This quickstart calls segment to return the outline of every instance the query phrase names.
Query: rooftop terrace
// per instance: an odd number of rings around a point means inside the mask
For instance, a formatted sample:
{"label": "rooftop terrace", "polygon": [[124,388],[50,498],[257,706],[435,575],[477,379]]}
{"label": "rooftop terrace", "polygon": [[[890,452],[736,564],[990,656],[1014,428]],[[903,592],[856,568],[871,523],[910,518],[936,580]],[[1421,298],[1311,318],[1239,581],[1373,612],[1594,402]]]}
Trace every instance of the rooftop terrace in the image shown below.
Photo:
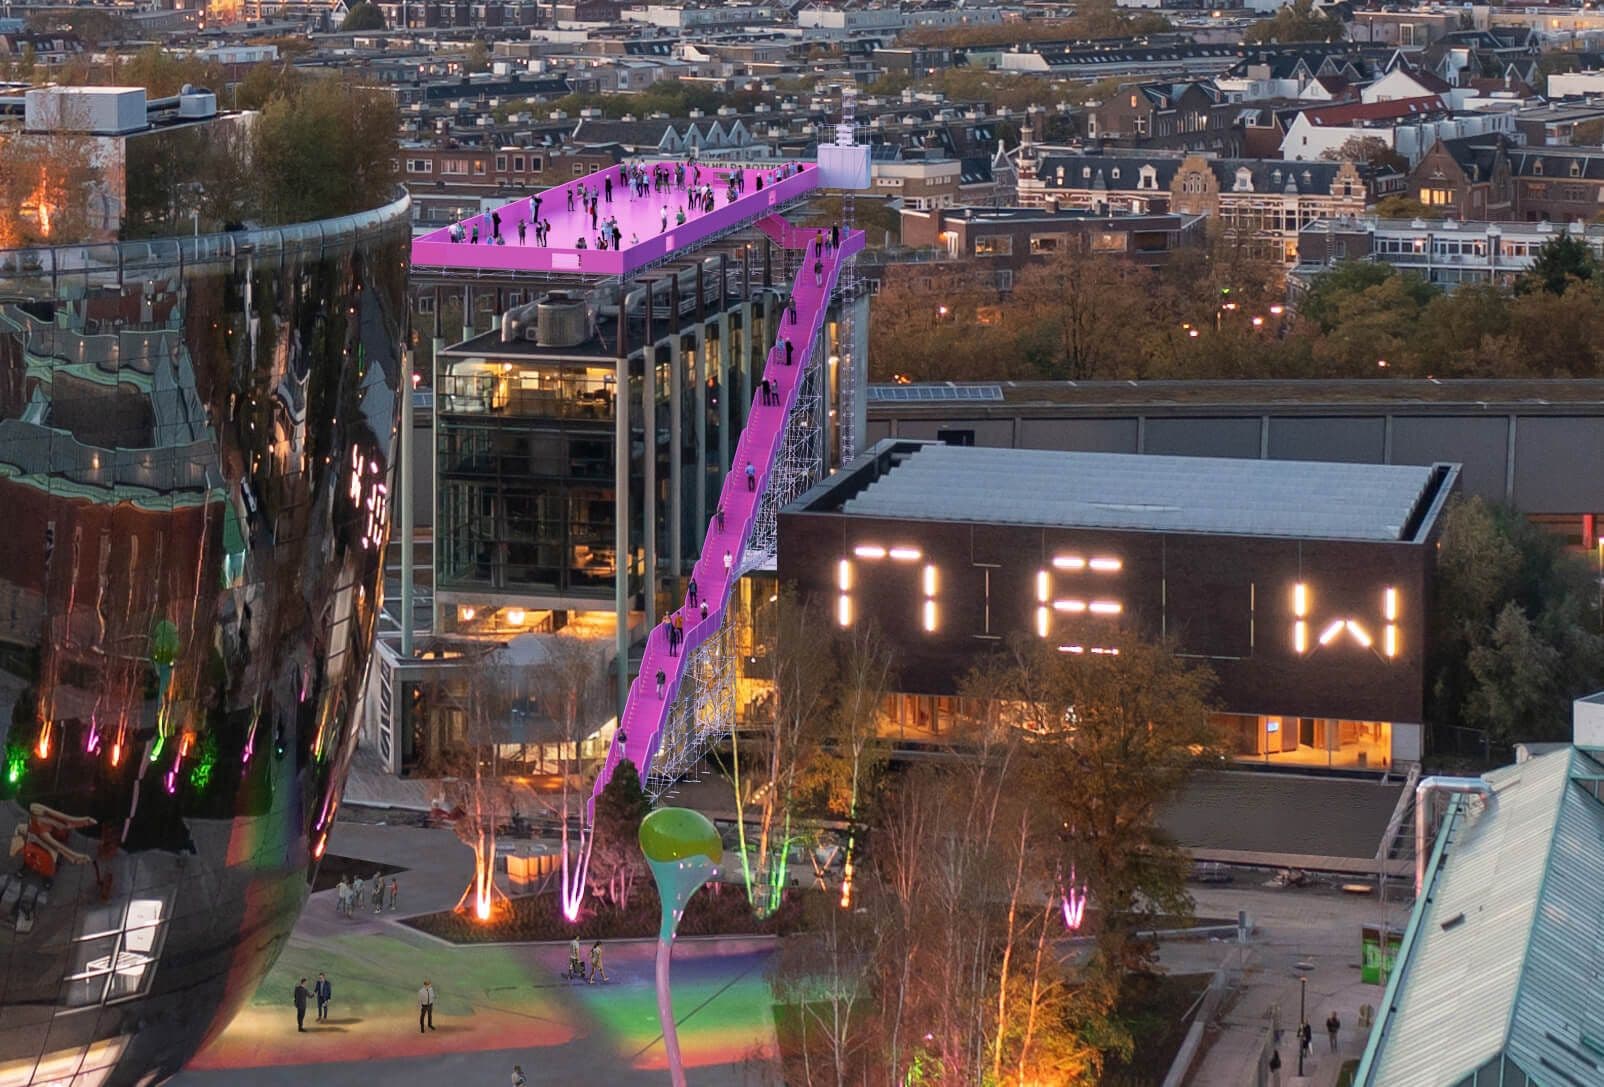
{"label": "rooftop terrace", "polygon": [[[483,213],[416,238],[411,251],[415,267],[520,273],[562,273],[596,277],[623,276],[773,212],[819,188],[819,167],[813,163],[791,164],[782,170],[697,163],[677,185],[671,173],[684,163],[648,161],[642,164],[648,173],[660,165],[669,168],[670,188],[634,195],[626,175],[629,164],[610,167],[494,209],[500,220],[501,245],[491,240],[493,216]],[[620,248],[597,248],[603,222],[615,217],[620,235]],[[695,184],[712,186],[714,210],[702,211],[688,197]],[[601,194],[594,219],[584,209],[581,187]],[[550,224],[548,244],[539,245],[532,224],[536,217]],[[729,180],[741,168],[745,186],[732,194]],[[458,227],[466,237],[460,242],[451,240]],[[607,182],[612,182],[612,199],[606,199]],[[520,240],[519,223],[528,227]]]}

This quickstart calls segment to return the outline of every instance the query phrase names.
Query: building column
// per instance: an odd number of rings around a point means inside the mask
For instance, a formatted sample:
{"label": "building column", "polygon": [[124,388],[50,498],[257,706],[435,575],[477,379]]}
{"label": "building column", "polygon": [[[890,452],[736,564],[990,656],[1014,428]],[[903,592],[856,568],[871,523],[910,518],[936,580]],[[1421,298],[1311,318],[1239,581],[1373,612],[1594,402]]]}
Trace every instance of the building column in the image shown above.
{"label": "building column", "polygon": [[669,400],[670,420],[670,451],[669,547],[671,575],[676,581],[684,575],[682,540],[683,524],[683,428],[682,423],[684,370],[682,356],[682,336],[679,313],[679,275],[677,270],[669,281],[670,377],[671,384]]}
{"label": "building column", "polygon": [[707,499],[707,442],[706,425],[708,369],[705,356],[707,342],[703,263],[698,259],[696,266],[696,330],[694,347],[695,415],[694,419],[696,458],[695,514],[697,555],[704,545],[708,520]]}
{"label": "building column", "polygon": [[645,630],[651,631],[656,619],[658,497],[657,476],[657,425],[656,368],[657,346],[653,317],[655,281],[645,281],[644,309],[644,342],[642,398],[643,424],[643,537],[645,570],[644,593]]}
{"label": "building column", "polygon": [[730,351],[730,328],[729,313],[727,305],[728,259],[726,254],[720,254],[719,262],[718,305],[718,321],[719,343],[716,355],[717,365],[717,382],[719,390],[718,414],[719,422],[719,462],[722,476],[730,471],[730,402],[733,392],[731,388]]}
{"label": "building column", "polygon": [[621,722],[629,691],[629,557],[630,455],[627,325],[624,288],[621,282],[614,291],[618,308],[615,413],[615,596],[616,710]]}

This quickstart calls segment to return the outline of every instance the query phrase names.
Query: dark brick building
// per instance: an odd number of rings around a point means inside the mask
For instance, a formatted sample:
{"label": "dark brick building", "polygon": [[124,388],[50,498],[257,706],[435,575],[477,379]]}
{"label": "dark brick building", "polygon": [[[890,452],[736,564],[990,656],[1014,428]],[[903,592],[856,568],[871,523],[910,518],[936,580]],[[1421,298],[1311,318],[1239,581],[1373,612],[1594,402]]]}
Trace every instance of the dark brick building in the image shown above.
{"label": "dark brick building", "polygon": [[1238,760],[1371,769],[1418,761],[1422,753],[1426,617],[1441,511],[1458,481],[1458,465],[1391,466],[1011,450],[886,439],[780,514],[778,574],[843,626],[875,621],[893,643],[899,664],[892,712],[934,732],[967,710],[956,701],[958,679],[1012,636],[1040,637],[1093,668],[1119,628],[1173,640],[1179,652],[1207,664],[1218,678],[1219,723]]}

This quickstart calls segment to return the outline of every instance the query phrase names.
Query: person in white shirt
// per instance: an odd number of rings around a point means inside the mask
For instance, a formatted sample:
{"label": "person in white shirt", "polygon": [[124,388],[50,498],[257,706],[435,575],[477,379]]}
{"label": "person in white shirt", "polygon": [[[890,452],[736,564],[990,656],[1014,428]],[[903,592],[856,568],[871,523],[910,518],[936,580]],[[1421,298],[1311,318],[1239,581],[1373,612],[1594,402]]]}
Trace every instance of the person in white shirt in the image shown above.
{"label": "person in white shirt", "polygon": [[436,997],[435,991],[429,979],[425,979],[418,993],[420,1012],[419,1020],[421,1033],[425,1032],[425,1023],[430,1031],[435,1029],[432,1019],[432,1012]]}

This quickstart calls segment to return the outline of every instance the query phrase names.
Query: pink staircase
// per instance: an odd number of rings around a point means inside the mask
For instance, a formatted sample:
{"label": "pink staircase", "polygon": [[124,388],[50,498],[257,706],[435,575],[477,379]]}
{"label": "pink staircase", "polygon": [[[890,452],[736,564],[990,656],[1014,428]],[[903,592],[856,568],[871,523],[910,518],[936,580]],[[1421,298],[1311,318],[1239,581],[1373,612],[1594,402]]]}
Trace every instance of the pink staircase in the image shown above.
{"label": "pink staircase", "polygon": [[[816,338],[821,335],[829,300],[843,262],[863,249],[866,238],[861,230],[845,233],[838,248],[822,253],[813,229],[795,227],[774,215],[759,221],[760,229],[782,247],[806,250],[791,296],[796,304],[796,323],[781,315],[779,339],[770,349],[763,375],[778,392],[778,403],[755,401],[734,451],[718,504],[723,513],[709,523],[700,557],[691,573],[700,593],[695,606],[687,598],[673,614],[683,617],[684,642],[671,655],[667,629],[662,621],[649,633],[639,674],[631,687],[618,733],[595,783],[587,815],[594,816],[594,803],[622,757],[630,758],[645,781],[690,655],[719,630],[775,459]],[[792,341],[794,364],[786,366],[783,339]],[[656,674],[660,669],[666,678],[660,697],[656,689]],[[699,603],[708,603],[707,619],[700,618]],[[749,488],[746,468],[754,467],[753,485]],[[828,250],[829,231],[821,235]]]}

